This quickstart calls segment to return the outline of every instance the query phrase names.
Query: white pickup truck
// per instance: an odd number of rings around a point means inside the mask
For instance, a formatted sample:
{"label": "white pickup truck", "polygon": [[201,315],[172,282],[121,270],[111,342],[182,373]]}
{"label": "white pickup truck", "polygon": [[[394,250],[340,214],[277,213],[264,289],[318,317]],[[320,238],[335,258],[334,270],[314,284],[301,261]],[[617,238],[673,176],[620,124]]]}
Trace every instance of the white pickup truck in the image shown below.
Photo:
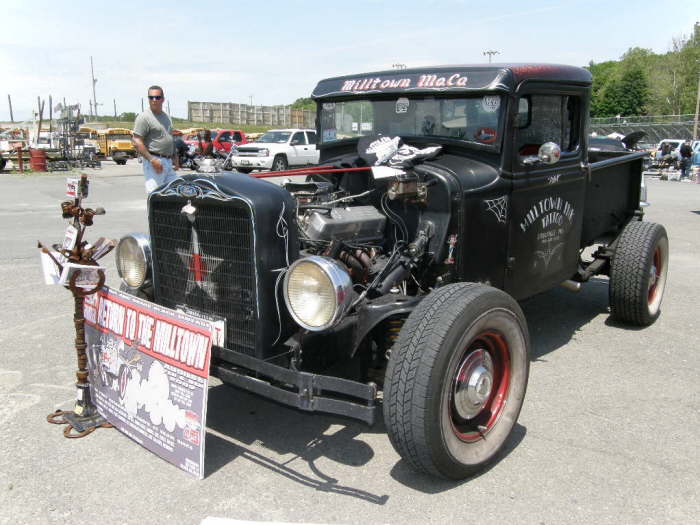
{"label": "white pickup truck", "polygon": [[254,170],[266,170],[279,171],[284,170],[291,166],[302,166],[318,164],[319,158],[319,152],[316,146],[316,131],[309,129],[277,129],[268,131],[255,141],[238,147],[238,153],[232,157],[232,165],[238,172],[249,173]]}

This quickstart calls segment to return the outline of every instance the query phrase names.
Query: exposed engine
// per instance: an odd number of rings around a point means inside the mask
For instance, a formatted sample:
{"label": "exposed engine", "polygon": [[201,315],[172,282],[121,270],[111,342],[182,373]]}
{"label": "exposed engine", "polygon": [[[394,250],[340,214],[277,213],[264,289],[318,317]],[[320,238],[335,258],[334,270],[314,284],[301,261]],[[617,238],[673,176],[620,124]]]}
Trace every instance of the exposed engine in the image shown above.
{"label": "exposed engine", "polygon": [[[370,298],[389,293],[415,294],[422,286],[419,280],[421,262],[434,228],[420,222],[421,212],[427,200],[427,183],[412,170],[397,170],[390,168],[388,174],[381,178],[368,172],[346,175],[345,180],[326,177],[321,181],[309,181],[302,183],[287,181],[284,186],[297,200],[297,221],[302,254],[328,256],[342,262],[347,269],[358,291]],[[351,190],[345,186],[351,176],[353,184]]]}

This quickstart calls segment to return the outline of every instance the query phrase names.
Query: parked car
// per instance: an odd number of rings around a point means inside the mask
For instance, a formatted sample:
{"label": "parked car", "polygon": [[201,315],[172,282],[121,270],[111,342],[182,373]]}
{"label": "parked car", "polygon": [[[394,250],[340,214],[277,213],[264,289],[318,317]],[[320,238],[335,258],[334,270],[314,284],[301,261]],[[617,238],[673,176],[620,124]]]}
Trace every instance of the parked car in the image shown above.
{"label": "parked car", "polygon": [[700,140],[695,140],[691,145],[693,153],[691,160],[691,164],[690,171],[691,175],[695,177],[696,181],[700,179]]}
{"label": "parked car", "polygon": [[231,129],[220,129],[214,134],[212,134],[212,140],[214,145],[214,149],[228,153],[231,149],[232,145],[240,146],[248,142],[245,132],[241,130]]}
{"label": "parked car", "polygon": [[[212,349],[211,374],[229,384],[304,411],[340,414],[372,424],[382,413],[388,437],[406,464],[421,472],[454,480],[472,476],[496,460],[509,440],[524,401],[532,356],[526,318],[517,301],[561,285],[574,292],[596,275],[609,275],[609,300],[613,320],[645,327],[658,319],[667,279],[669,244],[664,226],[644,221],[639,200],[643,153],[627,153],[598,162],[589,162],[587,125],[592,79],[589,70],[550,64],[488,64],[381,71],[321,80],[314,90],[322,166],[286,173],[307,173],[307,180],[279,185],[237,173],[181,176],[151,193],[148,200],[150,235],[132,234],[122,237],[116,250],[117,266],[126,291],[171,308],[182,307],[226,318],[226,340]],[[246,145],[245,170],[261,167],[253,163],[265,157],[268,168],[277,156],[310,141],[311,130],[273,130],[259,144]],[[528,430],[546,436],[546,426],[533,417]],[[582,362],[579,373],[590,374],[599,364]]]}
{"label": "parked car", "polygon": [[[218,129],[216,130],[210,130],[213,146],[215,151],[219,151],[227,153],[231,150],[232,145],[237,145],[247,144],[248,140],[244,131],[233,129]],[[199,145],[200,135],[203,140],[204,130],[200,130],[197,132],[191,132],[183,136],[185,143],[195,147],[195,152],[199,152]]]}
{"label": "parked car", "polygon": [[317,164],[319,159],[319,153],[316,146],[316,131],[309,129],[276,129],[268,131],[253,143],[238,148],[238,154],[232,157],[233,166],[236,170],[243,173],[249,173],[255,169],[264,170],[280,171],[292,166],[297,167]]}
{"label": "parked car", "polygon": [[680,159],[680,153],[679,151],[680,145],[684,143],[684,139],[664,139],[657,144],[655,156],[657,160],[661,158],[662,149],[665,143],[669,145],[670,154],[676,161]]}

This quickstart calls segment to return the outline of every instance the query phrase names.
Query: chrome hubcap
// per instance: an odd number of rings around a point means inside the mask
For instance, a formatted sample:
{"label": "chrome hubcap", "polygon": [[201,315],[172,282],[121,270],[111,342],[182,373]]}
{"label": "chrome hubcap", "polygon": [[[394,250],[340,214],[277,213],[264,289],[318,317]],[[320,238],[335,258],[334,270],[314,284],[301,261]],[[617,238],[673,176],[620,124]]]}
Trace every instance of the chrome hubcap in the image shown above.
{"label": "chrome hubcap", "polygon": [[480,349],[472,352],[466,356],[458,372],[453,385],[454,403],[458,415],[465,420],[474,419],[485,406],[491,395],[493,384],[493,375],[494,367],[492,358],[486,350]]}
{"label": "chrome hubcap", "polygon": [[657,268],[655,264],[654,263],[651,267],[650,272],[650,282],[649,286],[650,290],[656,283],[657,279]]}

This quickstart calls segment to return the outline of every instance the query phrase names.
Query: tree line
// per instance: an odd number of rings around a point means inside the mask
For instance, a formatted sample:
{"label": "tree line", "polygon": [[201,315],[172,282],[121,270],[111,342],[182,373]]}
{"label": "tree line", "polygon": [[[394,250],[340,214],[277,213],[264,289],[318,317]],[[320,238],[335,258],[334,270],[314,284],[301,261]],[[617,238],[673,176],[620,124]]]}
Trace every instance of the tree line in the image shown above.
{"label": "tree line", "polygon": [[700,66],[700,23],[696,23],[692,35],[673,38],[671,50],[664,54],[655,54],[649,49],[632,47],[617,61],[609,61],[598,63],[591,61],[588,68],[593,78],[591,112],[591,117],[606,117],[640,115],[690,114],[695,112]]}

